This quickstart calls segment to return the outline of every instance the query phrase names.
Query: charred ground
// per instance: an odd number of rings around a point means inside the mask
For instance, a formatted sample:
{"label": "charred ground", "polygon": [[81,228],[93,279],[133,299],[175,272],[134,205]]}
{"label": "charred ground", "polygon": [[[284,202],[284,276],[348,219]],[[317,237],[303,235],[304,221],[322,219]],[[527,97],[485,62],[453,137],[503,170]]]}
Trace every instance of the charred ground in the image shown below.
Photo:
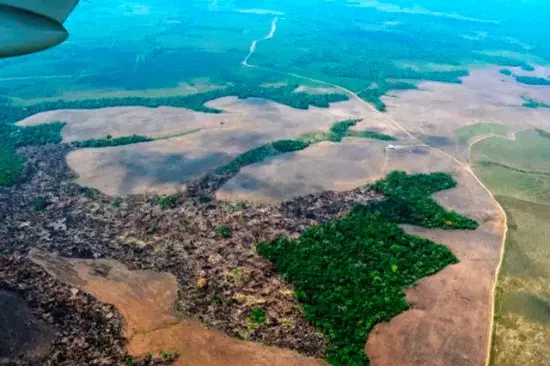
{"label": "charred ground", "polygon": [[[3,224],[0,229],[0,253],[8,271],[14,267],[26,268],[29,274],[14,278],[2,276],[0,282],[2,288],[18,293],[26,300],[35,298],[48,280],[52,293],[44,292],[40,298],[54,308],[71,309],[70,288],[50,278],[38,267],[28,262],[26,255],[32,247],[72,258],[119,260],[131,270],[152,270],[171,273],[177,278],[179,286],[177,309],[182,316],[196,318],[206,325],[235,337],[295,350],[306,355],[320,357],[325,355],[328,340],[309,322],[291,285],[281,280],[273,265],[256,253],[255,244],[262,242],[270,242],[282,237],[297,238],[309,228],[345,217],[359,204],[368,207],[373,201],[381,202],[388,187],[363,187],[347,192],[327,192],[303,197],[278,205],[262,205],[239,202],[230,203],[216,200],[213,193],[234,173],[215,171],[190,183],[186,194],[164,197],[130,196],[123,199],[106,196],[96,190],[81,187],[74,183],[75,175],[66,164],[66,155],[74,148],[68,145],[51,144],[39,147],[28,147],[18,150],[27,160],[20,184],[0,189],[0,213]],[[79,296],[86,297],[90,310],[80,307],[76,314],[62,319],[66,323],[55,323],[46,307],[37,305],[37,317],[49,320],[56,330],[54,345],[61,344],[64,364],[80,364],[83,352],[96,360],[103,354],[107,364],[117,363],[127,357],[120,316],[113,307],[101,304],[79,291]],[[82,345],[63,344],[64,332],[85,333],[90,314],[97,318],[98,332],[86,332],[87,349],[96,351],[77,352]],[[53,347],[46,360],[58,357],[59,349]],[[406,174],[386,181],[389,185],[407,178]],[[452,180],[441,189],[453,188]],[[408,214],[400,206],[398,214]],[[146,359],[135,362],[157,362]],[[454,262],[452,258],[443,265]],[[442,226],[452,225],[445,221]]]}

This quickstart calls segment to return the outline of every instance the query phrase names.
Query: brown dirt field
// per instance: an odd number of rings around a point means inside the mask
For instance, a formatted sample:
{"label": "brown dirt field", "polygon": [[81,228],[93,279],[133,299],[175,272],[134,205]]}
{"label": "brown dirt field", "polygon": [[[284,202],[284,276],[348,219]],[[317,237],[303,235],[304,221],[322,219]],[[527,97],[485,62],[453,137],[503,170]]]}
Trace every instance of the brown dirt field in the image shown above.
{"label": "brown dirt field", "polygon": [[[226,97],[207,102],[207,106],[223,110],[220,114],[201,113],[181,108],[164,107],[156,108],[132,107],[118,107],[89,110],[62,110],[40,113],[20,121],[18,125],[27,126],[63,120],[67,125],[62,132],[64,141],[70,141],[104,137],[110,134],[114,137],[138,134],[153,137],[160,137],[200,128],[207,129],[226,129],[240,131],[256,131],[274,138],[291,138],[305,132],[327,129],[332,123],[346,119],[355,118],[362,113],[363,107],[355,100],[333,103],[329,109],[312,107],[307,110],[300,110],[266,100],[253,98],[242,100],[235,97]],[[372,119],[381,119],[373,113]],[[384,128],[385,124],[381,123],[379,128]]]}
{"label": "brown dirt field", "polygon": [[[275,103],[259,99],[239,100],[235,98],[222,98],[208,104],[228,112],[220,114],[202,114],[174,108],[160,108],[156,110],[141,108],[111,108],[94,111],[59,111],[66,119],[68,124],[63,131],[64,139],[70,140],[94,137],[104,137],[107,132],[115,136],[137,133],[159,136],[200,127],[204,130],[189,135],[134,145],[109,148],[76,150],[67,157],[71,168],[79,174],[79,184],[96,188],[109,195],[146,194],[171,194],[184,189],[187,181],[232,160],[236,156],[250,149],[275,140],[294,138],[301,134],[313,131],[327,131],[336,122],[364,115],[362,105],[356,101],[335,103],[328,109],[314,108],[299,110]],[[372,112],[364,117],[367,121],[358,124],[357,129],[370,128],[394,135],[395,130],[388,126],[378,114]],[[24,126],[58,119],[51,116],[47,112],[24,120]],[[181,113],[181,119],[175,119],[176,114]],[[184,119],[191,115],[190,124]],[[89,117],[83,118],[83,113]]]}
{"label": "brown dirt field", "polygon": [[347,139],[342,143],[322,142],[299,152],[286,154],[263,163],[247,166],[216,193],[218,199],[230,201],[244,201],[251,200],[255,202],[272,203],[288,200],[300,196],[329,190],[342,191],[349,190],[382,176],[385,143],[354,139]]}
{"label": "brown dirt field", "polygon": [[462,79],[463,84],[448,84],[433,82],[423,82],[418,85],[419,90],[393,91],[391,96],[381,98],[387,105],[387,115],[400,123],[411,133],[426,143],[444,150],[463,161],[467,160],[467,147],[458,141],[454,131],[461,127],[476,123],[499,123],[508,126],[510,134],[527,127],[550,129],[550,109],[531,109],[520,106],[524,103],[522,96],[529,97],[542,102],[550,103],[550,88],[542,86],[531,86],[518,83],[511,77],[507,77],[499,73],[499,68],[473,69],[469,76]]}
{"label": "brown dirt field", "polygon": [[153,330],[166,327],[179,322],[174,310],[174,305],[177,298],[177,280],[173,275],[151,271],[130,271],[118,262],[113,260],[68,260],[50,255],[45,252],[33,249],[29,255],[31,260],[42,267],[51,275],[59,280],[86,291],[102,302],[115,305],[126,321],[125,328],[126,337],[130,339],[136,334],[146,333]]}
{"label": "brown dirt field", "polygon": [[130,354],[143,357],[149,353],[157,354],[164,351],[175,352],[183,356],[173,364],[178,366],[203,365],[222,366],[231,365],[285,366],[312,365],[325,365],[322,361],[302,356],[290,351],[262,345],[258,343],[240,341],[218,332],[207,329],[196,320],[182,319],[177,315],[175,308],[178,286],[176,278],[172,274],[149,271],[131,271],[115,260],[79,260],[56,257],[45,252],[33,249],[29,255],[32,261],[42,267],[55,278],[89,293],[101,302],[113,304],[125,319],[125,334],[129,341],[128,349]]}

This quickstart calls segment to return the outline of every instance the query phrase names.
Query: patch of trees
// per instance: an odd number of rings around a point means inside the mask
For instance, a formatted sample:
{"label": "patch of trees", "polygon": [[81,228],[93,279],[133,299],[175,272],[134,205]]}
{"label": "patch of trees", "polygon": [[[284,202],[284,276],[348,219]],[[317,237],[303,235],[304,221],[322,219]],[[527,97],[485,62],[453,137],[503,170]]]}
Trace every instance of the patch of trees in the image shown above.
{"label": "patch of trees", "polygon": [[162,195],[155,198],[154,203],[162,209],[168,209],[173,208],[176,204],[178,199],[178,195]]}
{"label": "patch of trees", "polygon": [[350,137],[367,138],[380,140],[385,141],[393,141],[397,140],[394,137],[374,131],[365,130],[363,131],[349,131],[348,136]]}
{"label": "patch of trees", "polygon": [[402,82],[390,83],[384,82],[375,88],[369,88],[365,89],[358,93],[358,96],[364,100],[374,105],[377,110],[381,112],[386,112],[386,105],[382,102],[380,98],[385,95],[392,90],[413,90],[418,88],[415,84],[406,82]]}
{"label": "patch of trees", "polygon": [[340,142],[345,137],[349,137],[368,138],[381,140],[388,141],[392,141],[396,139],[391,136],[373,131],[366,130],[362,131],[350,131],[349,129],[362,120],[345,120],[347,121],[338,122],[332,126],[327,137],[328,141],[336,142]]}
{"label": "patch of trees", "polygon": [[358,93],[361,98],[375,106],[378,111],[385,112],[386,107],[380,98],[392,90],[402,90],[417,89],[415,83],[401,81],[395,82],[388,79],[418,80],[419,81],[425,80],[449,83],[461,83],[461,78],[469,75],[468,70],[436,71],[426,71],[422,72],[413,70],[385,65],[380,65],[380,67],[375,69],[378,74],[373,74],[372,66],[358,63],[350,65],[327,65],[322,68],[323,73],[330,76],[372,81],[376,86],[364,89]]}
{"label": "patch of trees", "polygon": [[356,125],[361,120],[347,120],[338,122],[331,126],[329,132],[317,132],[304,134],[295,140],[280,140],[257,147],[242,154],[229,163],[217,169],[216,172],[223,174],[235,174],[245,166],[261,162],[268,158],[277,156],[285,153],[299,151],[308,147],[312,144],[324,141],[340,142],[345,137],[350,137],[371,138],[383,140],[394,140],[393,137],[373,131],[349,131],[349,128]]}
{"label": "patch of trees", "polygon": [[506,69],[502,69],[498,71],[500,72],[500,73],[506,76],[508,76],[512,75],[512,72],[510,70]]}
{"label": "patch of trees", "polygon": [[51,123],[25,127],[19,127],[14,125],[0,124],[0,137],[4,142],[7,141],[15,147],[34,146],[40,146],[48,144],[53,144],[60,143],[62,140],[61,131],[66,124],[61,122],[55,122]]}
{"label": "patch of trees", "polygon": [[223,238],[228,238],[232,236],[232,229],[225,225],[221,225],[223,226],[216,227],[215,232]]}
{"label": "patch of trees", "polygon": [[0,124],[0,186],[9,186],[15,183],[20,179],[25,163],[25,157],[17,153],[17,148],[28,146],[39,146],[52,143],[57,143],[61,142],[61,131],[65,124],[60,122],[56,122],[48,124],[25,127],[20,127],[9,124]]}
{"label": "patch of trees", "polygon": [[450,189],[456,187],[456,183],[450,175],[443,173],[409,175],[404,172],[396,171],[387,175],[385,179],[379,181],[371,186],[374,190],[385,195],[386,199],[368,206],[361,206],[356,210],[371,212],[378,212],[390,221],[422,226],[428,228],[476,230],[479,225],[476,221],[461,215],[453,211],[447,211],[430,196],[439,191]]}
{"label": "patch of trees", "polygon": [[515,76],[516,81],[527,85],[543,86],[547,86],[550,85],[550,79],[543,78],[539,77],[525,76]]}
{"label": "patch of trees", "polygon": [[[257,245],[258,253],[274,263],[277,271],[294,286],[297,298],[303,307],[306,319],[323,332],[331,342],[326,351],[326,358],[332,365],[367,365],[368,361],[364,349],[367,335],[377,323],[388,321],[409,308],[403,290],[421,278],[434,274],[446,266],[459,262],[449,249],[425,239],[407,234],[397,224],[408,220],[410,214],[399,211],[394,215],[388,215],[385,206],[394,204],[391,198],[398,197],[401,201],[412,205],[438,191],[456,186],[451,176],[442,173],[413,175],[409,176],[405,173],[396,172],[373,185],[373,188],[388,195],[388,199],[374,205],[374,209],[366,209],[371,205],[358,208],[345,217],[307,230],[297,239],[280,238],[270,243],[264,242]],[[421,211],[430,217],[446,211],[434,201],[429,210]],[[414,223],[434,228],[433,222],[420,217],[415,217]],[[437,221],[435,227],[458,228],[462,225],[449,225]]]}
{"label": "patch of trees", "polygon": [[254,329],[259,327],[266,323],[266,316],[265,312],[262,308],[258,307],[254,307],[251,311],[248,317],[248,321],[250,326]]}
{"label": "patch of trees", "polygon": [[15,183],[20,179],[25,162],[25,158],[21,155],[16,153],[13,147],[9,145],[4,143],[0,143],[0,186],[9,186]]}
{"label": "patch of trees", "polygon": [[327,136],[327,140],[334,142],[340,142],[343,138],[348,136],[349,128],[356,125],[360,120],[347,120],[339,122],[332,125]]}
{"label": "patch of trees", "polygon": [[308,109],[310,105],[322,108],[329,108],[329,103],[348,100],[346,95],[337,93],[329,94],[310,94],[303,92],[295,92],[297,85],[267,88],[244,84],[237,84],[225,88],[189,95],[152,98],[140,97],[130,97],[108,98],[77,100],[61,100],[45,102],[25,106],[12,103],[5,103],[0,110],[0,121],[7,123],[14,123],[41,112],[64,109],[96,109],[110,107],[139,106],[154,108],[165,106],[185,108],[199,112],[210,113],[219,113],[223,111],[204,105],[209,101],[223,97],[236,96],[241,99],[254,98],[263,98],[299,109]]}
{"label": "patch of trees", "polygon": [[80,141],[71,142],[73,147],[80,148],[93,148],[110,147],[121,146],[144,142],[153,141],[153,139],[149,137],[140,135],[132,135],[128,136],[113,138],[109,136],[105,138],[101,139],[91,139]]}
{"label": "patch of trees", "polygon": [[344,101],[350,99],[344,94],[337,93],[325,94],[311,94],[304,92],[296,92],[298,85],[289,85],[281,87],[274,87],[268,88],[253,86],[246,86],[240,85],[229,88],[232,92],[230,95],[234,95],[241,99],[254,98],[263,98],[298,109],[302,109],[307,110],[310,105],[321,108],[328,108],[330,103]]}
{"label": "patch of trees", "polygon": [[232,173],[236,173],[245,166],[261,162],[268,158],[290,152],[298,151],[307,148],[310,144],[307,142],[299,140],[280,140],[275,142],[263,145],[248,151],[240,155],[228,164],[217,169],[216,172],[224,174]]}
{"label": "patch of trees", "polygon": [[524,102],[522,105],[523,107],[535,109],[542,108],[550,108],[550,105],[542,102],[540,102],[530,98],[525,98],[524,96]]}

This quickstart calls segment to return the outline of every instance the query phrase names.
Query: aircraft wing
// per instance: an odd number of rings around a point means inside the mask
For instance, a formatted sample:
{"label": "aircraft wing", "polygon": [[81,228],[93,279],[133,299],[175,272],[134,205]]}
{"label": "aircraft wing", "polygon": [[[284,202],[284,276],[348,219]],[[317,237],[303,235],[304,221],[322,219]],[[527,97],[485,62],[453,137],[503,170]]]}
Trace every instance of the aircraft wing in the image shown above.
{"label": "aircraft wing", "polygon": [[67,39],[68,33],[63,24],[80,0],[0,0],[0,58],[10,57],[28,54],[44,50],[59,44]]}
{"label": "aircraft wing", "polygon": [[79,2],[79,0],[0,0],[0,5],[4,5],[22,9],[29,11],[33,13],[39,14],[56,21],[60,23],[64,22]]}

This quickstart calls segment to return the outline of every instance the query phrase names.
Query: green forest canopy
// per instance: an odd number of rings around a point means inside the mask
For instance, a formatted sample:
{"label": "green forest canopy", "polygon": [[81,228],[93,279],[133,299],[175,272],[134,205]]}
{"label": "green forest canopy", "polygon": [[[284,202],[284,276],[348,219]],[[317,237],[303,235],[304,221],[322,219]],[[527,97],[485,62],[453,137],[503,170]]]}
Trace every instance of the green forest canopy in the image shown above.
{"label": "green forest canopy", "polygon": [[[294,286],[297,299],[302,304],[306,319],[326,335],[330,343],[326,351],[326,358],[332,365],[368,365],[368,360],[364,350],[367,335],[377,323],[388,321],[408,308],[403,289],[412,285],[416,280],[435,273],[450,264],[457,263],[456,257],[445,247],[425,239],[407,234],[396,224],[406,222],[422,226],[450,229],[474,229],[478,226],[475,221],[453,212],[448,212],[435,202],[426,204],[433,193],[454,187],[457,183],[447,174],[441,173],[409,175],[403,172],[394,172],[372,185],[374,189],[385,194],[386,200],[371,205],[359,206],[346,217],[306,230],[298,239],[280,238],[270,243],[264,242],[257,245],[257,252],[274,263],[277,271]],[[451,225],[446,220],[454,220]]]}
{"label": "green forest canopy", "polygon": [[47,111],[66,109],[95,109],[111,107],[132,106],[140,106],[152,108],[167,106],[190,109],[194,111],[208,113],[219,113],[223,111],[204,105],[209,101],[224,97],[235,96],[241,99],[254,98],[263,98],[295,108],[307,110],[311,106],[322,108],[328,108],[332,102],[345,101],[349,99],[347,95],[338,93],[326,94],[311,94],[296,91],[298,85],[290,85],[278,87],[263,87],[240,84],[207,92],[181,96],[149,98],[141,97],[128,97],[73,100],[62,100],[38,103],[25,106],[9,102],[5,103],[0,110],[0,123],[15,123],[35,114]]}
{"label": "green forest canopy", "polygon": [[16,153],[17,148],[28,146],[38,146],[53,143],[58,143],[62,141],[61,132],[66,123],[55,122],[54,123],[32,126],[23,128],[9,124],[0,123],[0,186],[8,186],[13,184],[19,180],[25,163],[25,159],[23,155]]}

